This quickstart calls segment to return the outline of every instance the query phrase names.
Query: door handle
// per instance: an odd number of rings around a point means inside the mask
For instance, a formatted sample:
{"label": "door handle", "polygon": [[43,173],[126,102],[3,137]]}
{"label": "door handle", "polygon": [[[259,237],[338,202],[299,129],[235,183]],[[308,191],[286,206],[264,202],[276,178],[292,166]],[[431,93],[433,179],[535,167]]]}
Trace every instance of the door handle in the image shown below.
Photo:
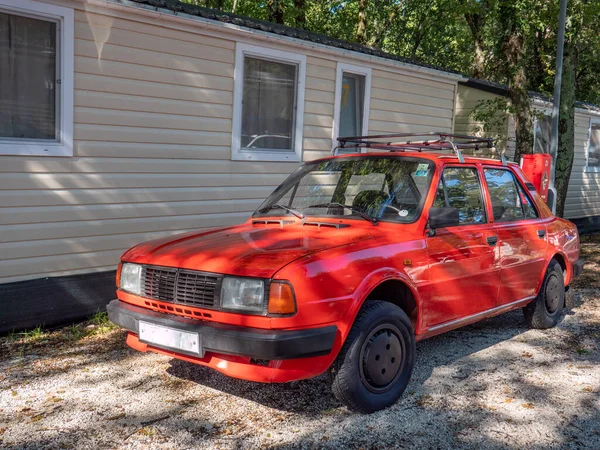
{"label": "door handle", "polygon": [[538,237],[543,239],[544,238],[546,234],[546,230],[542,229],[538,230],[537,229],[537,233]]}
{"label": "door handle", "polygon": [[489,236],[486,238],[487,244],[491,246],[495,246],[497,242],[498,239],[497,236]]}

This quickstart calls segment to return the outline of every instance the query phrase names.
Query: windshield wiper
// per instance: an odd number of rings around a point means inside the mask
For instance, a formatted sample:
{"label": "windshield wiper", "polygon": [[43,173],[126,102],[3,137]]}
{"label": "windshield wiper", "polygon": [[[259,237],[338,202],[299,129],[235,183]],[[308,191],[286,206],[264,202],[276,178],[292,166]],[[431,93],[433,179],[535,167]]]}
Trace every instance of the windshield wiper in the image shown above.
{"label": "windshield wiper", "polygon": [[375,225],[379,224],[378,223],[378,219],[369,215],[364,213],[356,208],[336,202],[332,202],[328,203],[318,204],[307,206],[305,209],[314,208],[327,208],[336,206],[348,209],[358,215],[362,218],[370,222]]}
{"label": "windshield wiper", "polygon": [[274,209],[283,209],[288,212],[300,219],[304,219],[305,215],[301,212],[287,206],[279,204],[273,204],[260,209],[259,212],[265,212]]}

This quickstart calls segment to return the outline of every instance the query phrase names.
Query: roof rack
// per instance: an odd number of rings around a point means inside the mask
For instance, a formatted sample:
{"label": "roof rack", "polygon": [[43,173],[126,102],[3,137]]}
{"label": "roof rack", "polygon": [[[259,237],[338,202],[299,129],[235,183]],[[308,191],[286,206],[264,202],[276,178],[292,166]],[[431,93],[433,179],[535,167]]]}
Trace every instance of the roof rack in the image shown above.
{"label": "roof rack", "polygon": [[[362,149],[368,149],[387,150],[391,152],[418,151],[416,152],[431,151],[439,151],[450,150],[454,152],[461,163],[464,163],[463,150],[469,150],[492,149],[495,153],[499,154],[503,164],[508,165],[503,151],[499,152],[492,138],[453,134],[442,132],[424,132],[422,133],[405,133],[348,137],[337,137],[339,145],[334,148],[333,155],[338,155],[340,150],[346,148],[350,147]],[[406,138],[419,138],[415,140],[406,140]]]}

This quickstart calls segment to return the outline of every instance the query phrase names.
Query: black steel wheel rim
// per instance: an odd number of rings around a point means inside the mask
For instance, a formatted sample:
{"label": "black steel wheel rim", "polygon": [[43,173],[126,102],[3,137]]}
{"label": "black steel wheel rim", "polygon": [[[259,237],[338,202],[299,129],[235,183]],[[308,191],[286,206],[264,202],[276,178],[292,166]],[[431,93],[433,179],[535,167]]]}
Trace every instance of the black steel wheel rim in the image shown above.
{"label": "black steel wheel rim", "polygon": [[559,278],[553,275],[554,276],[550,276],[546,284],[545,293],[545,301],[546,309],[548,313],[552,314],[558,309],[560,305],[561,295],[561,289],[562,287]]}
{"label": "black steel wheel rim", "polygon": [[382,324],[373,329],[366,338],[361,349],[360,360],[360,373],[362,382],[371,392],[378,393],[382,393],[391,389],[399,378],[405,366],[406,354],[406,344],[402,334],[397,327],[391,324]]}

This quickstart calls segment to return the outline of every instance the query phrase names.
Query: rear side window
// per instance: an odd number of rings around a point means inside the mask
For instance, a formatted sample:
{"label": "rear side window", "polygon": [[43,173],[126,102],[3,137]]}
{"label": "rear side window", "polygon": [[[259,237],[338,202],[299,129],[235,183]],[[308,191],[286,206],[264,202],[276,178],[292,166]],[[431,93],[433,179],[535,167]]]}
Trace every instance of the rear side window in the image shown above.
{"label": "rear side window", "polygon": [[495,222],[508,222],[539,217],[535,209],[525,192],[516,181],[515,177],[509,170],[503,169],[489,169],[484,169],[485,177],[491,199],[491,203]]}
{"label": "rear side window", "polygon": [[459,215],[460,225],[475,224],[479,224],[486,223],[486,218],[480,182],[476,169],[471,167],[450,167],[444,169],[437,191],[434,203],[434,207],[451,207],[459,209]]}

